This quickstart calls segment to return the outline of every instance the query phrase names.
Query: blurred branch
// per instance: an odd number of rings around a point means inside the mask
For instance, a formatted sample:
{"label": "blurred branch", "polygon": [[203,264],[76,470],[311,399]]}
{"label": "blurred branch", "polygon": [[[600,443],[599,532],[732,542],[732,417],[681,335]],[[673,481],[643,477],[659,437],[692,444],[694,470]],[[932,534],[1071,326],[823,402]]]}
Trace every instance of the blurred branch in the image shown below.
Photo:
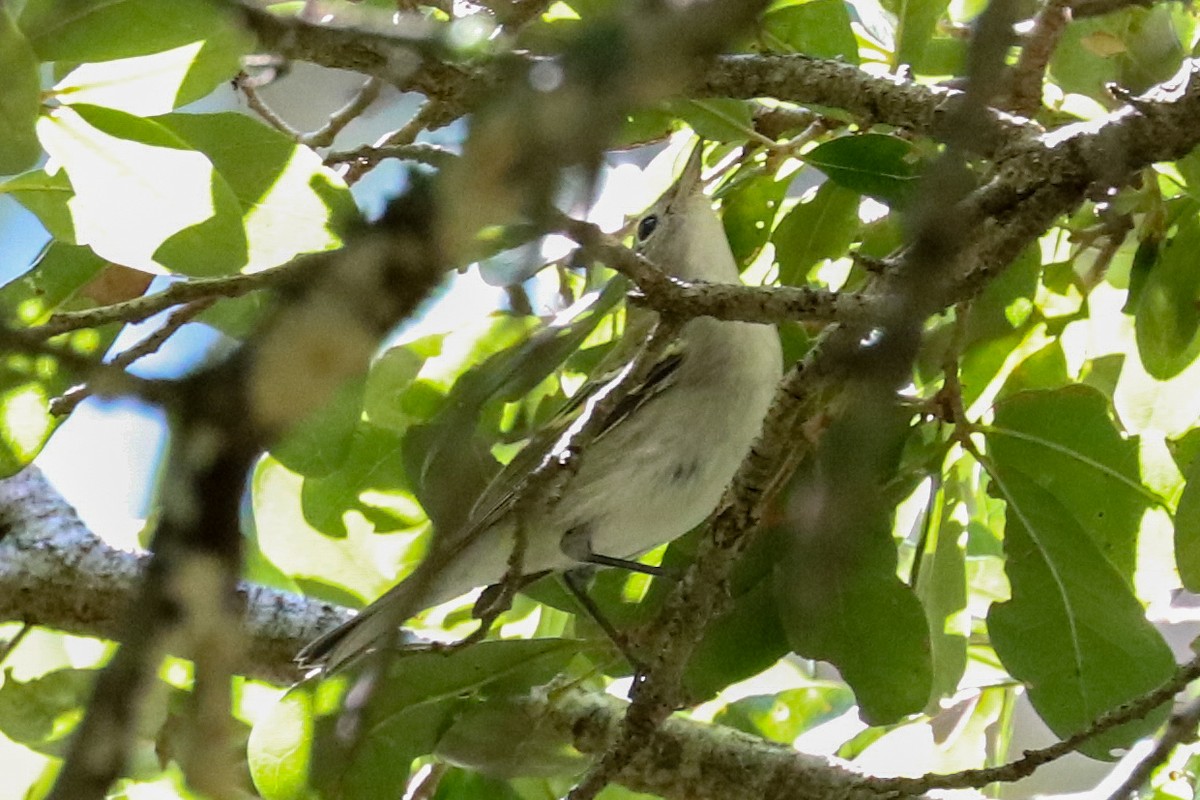
{"label": "blurred branch", "polygon": [[1032,29],[1024,39],[1018,62],[1011,70],[1008,96],[1002,105],[1015,113],[1028,117],[1033,117],[1042,106],[1042,86],[1046,68],[1061,37],[1072,17],[1072,3],[1068,0],[1045,0],[1034,19]]}
{"label": "blurred branch", "polygon": [[[92,533],[34,465],[0,481],[0,519],[5,535],[0,541],[0,619],[40,625],[78,635],[117,640],[127,611],[133,607],[139,583],[149,564],[151,555],[115,549]],[[238,663],[238,671],[250,677],[286,685],[301,677],[291,660],[298,647],[320,632],[348,619],[349,610],[276,589],[242,583],[238,591],[243,599],[250,644]]]}
{"label": "blurred branch", "polygon": [[244,644],[237,584],[242,568],[240,515],[247,474],[266,445],[325,405],[348,380],[364,373],[380,337],[412,312],[442,279],[442,261],[432,240],[432,198],[426,183],[415,182],[406,193],[392,202],[379,224],[359,230],[343,249],[314,256],[303,278],[284,287],[268,320],[235,356],[180,379],[171,398],[172,440],[150,560],[117,637],[120,646],[98,676],[84,716],[72,736],[64,763],[49,795],[50,800],[100,800],[126,767],[141,712],[162,658],[174,649],[195,662],[195,685],[191,696],[189,745],[179,758],[189,786],[220,800],[241,796],[241,774],[233,760],[231,679],[240,663]]}

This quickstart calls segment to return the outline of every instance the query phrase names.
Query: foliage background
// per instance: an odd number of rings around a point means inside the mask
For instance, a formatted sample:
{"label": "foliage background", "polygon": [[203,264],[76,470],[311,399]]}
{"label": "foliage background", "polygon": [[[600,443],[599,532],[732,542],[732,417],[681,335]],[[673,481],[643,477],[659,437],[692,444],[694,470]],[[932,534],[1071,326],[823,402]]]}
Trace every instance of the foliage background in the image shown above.
{"label": "foliage background", "polygon": [[[812,752],[835,752],[876,774],[946,772],[1007,761],[1022,693],[1058,737],[1086,727],[1108,709],[1166,683],[1187,651],[1168,647],[1161,630],[1187,614],[1185,588],[1197,587],[1195,424],[1200,415],[1200,288],[1192,262],[1199,236],[1195,155],[1142,167],[1063,216],[970,301],[932,315],[897,412],[867,421],[834,396],[823,408],[821,443],[732,577],[734,604],[710,629],[684,674],[695,715]],[[248,116],[190,105],[224,88],[256,45],[246,25],[225,6],[185,2],[54,3],[32,0],[0,6],[0,51],[12,80],[3,87],[3,193],[33,213],[52,239],[29,270],[0,290],[6,323],[88,358],[129,351],[119,323],[53,328],[60,315],[139,298],[153,273],[189,279],[259,274],[304,252],[336,248],[356,211],[339,153],[373,140],[362,123],[315,147]],[[365,377],[256,463],[243,516],[247,580],[353,608],[376,596],[419,557],[431,521],[459,506],[600,360],[623,321],[615,288],[572,318],[548,347],[532,333],[573,299],[598,295],[611,274],[597,264],[567,258],[533,279],[546,251],[505,248],[523,235],[518,220],[484,216],[501,231],[474,270],[493,286],[516,282],[497,313],[464,315],[449,331],[389,337]],[[662,141],[671,131],[691,130],[716,142],[708,162],[726,164],[715,192],[747,282],[857,292],[871,285],[871,264],[899,246],[938,148],[929,131],[832,107],[697,96],[633,106],[605,147]],[[529,726],[510,701],[561,671],[596,689],[628,671],[551,585],[519,600],[500,633],[536,641],[479,647],[451,663],[410,660],[391,697],[389,745],[338,765],[320,762],[338,686],[280,703],[267,683],[237,681],[241,768],[264,797],[303,797],[308,766],[316,791],[353,796],[405,785],[413,758],[436,752],[493,775],[455,768],[441,775],[436,796],[558,796],[579,766],[552,741],[502,753],[480,745]],[[1195,12],[1174,3],[1089,10],[1047,35],[1053,4],[1031,8],[1024,53],[1049,42],[1041,107],[1014,81],[997,104],[1031,113],[1048,129],[1097,120],[1176,73],[1195,46]],[[983,10],[980,3],[775,2],[731,51],[804,55],[930,84],[963,76],[968,44],[963,28]],[[13,653],[0,700],[0,728],[16,745],[50,756],[12,795],[44,796],[107,645],[36,629]],[[503,9],[421,7],[426,19],[449,23],[437,56],[465,71],[517,49],[600,58],[589,40],[623,4],[556,3],[512,24]],[[80,377],[79,365],[8,337],[0,425],[6,473],[29,463],[63,419],[51,406]],[[176,758],[191,667],[173,660],[162,669],[163,692],[142,724],[123,794],[185,794]],[[637,576],[603,574],[595,591],[612,620],[632,629],[649,623],[669,589]],[[228,344],[250,339],[273,302],[259,289],[188,313]],[[412,96],[385,95],[394,128],[455,150],[501,114],[427,133],[445,96],[416,112]],[[1162,710],[1083,745],[1094,759],[1157,731]],[[1151,794],[1190,796],[1193,754],[1183,747],[1157,776]],[[425,631],[462,635],[473,626],[461,602],[425,616]],[[781,328],[790,362],[809,351],[822,323],[788,321]],[[829,490],[832,508],[862,508],[804,524],[804,499]],[[395,162],[384,162],[357,199],[402,186]],[[576,172],[552,188],[584,208],[587,173]],[[349,16],[348,36],[387,38],[372,16]],[[649,557],[685,564],[698,534]],[[268,89],[311,98],[302,72]],[[631,215],[654,193],[610,192]],[[971,166],[981,182],[998,162],[980,157]],[[441,157],[414,148],[400,154],[423,164]],[[474,680],[479,668],[504,680]]]}

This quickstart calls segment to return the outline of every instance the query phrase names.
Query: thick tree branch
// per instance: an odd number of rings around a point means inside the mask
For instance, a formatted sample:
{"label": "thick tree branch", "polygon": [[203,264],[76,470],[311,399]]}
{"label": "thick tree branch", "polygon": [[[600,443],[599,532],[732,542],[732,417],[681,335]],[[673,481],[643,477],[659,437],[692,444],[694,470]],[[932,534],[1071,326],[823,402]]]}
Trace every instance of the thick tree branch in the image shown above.
{"label": "thick tree branch", "polygon": [[[718,57],[690,83],[689,96],[751,99],[765,96],[794,103],[822,105],[843,109],[867,124],[883,123],[941,139],[954,133],[945,126],[945,110],[962,94],[955,90],[931,87],[891,77],[873,76],[849,64],[797,55],[727,55]],[[501,79],[498,70],[445,63],[429,55],[423,55],[396,34],[319,25],[299,19],[247,11],[249,23],[264,47],[290,59],[310,62],[331,68],[351,70],[387,81],[401,91],[416,91],[437,102],[441,115],[428,126],[434,129],[464,115],[476,99],[496,91]],[[981,155],[991,155],[998,147],[1037,132],[1037,126],[999,111],[989,111],[990,132],[978,142]],[[506,63],[515,60],[533,63],[529,55],[505,54]]]}
{"label": "thick tree branch", "polygon": [[[1175,677],[1164,686],[1106,715],[1080,734],[1002,766],[947,775],[889,779],[865,777],[838,764],[719,727],[672,717],[654,736],[652,746],[617,779],[629,788],[675,798],[753,798],[842,797],[875,798],[892,792],[911,797],[932,789],[979,787],[995,781],[1012,781],[1030,775],[1037,767],[1074,750],[1083,741],[1165,703],[1200,675],[1200,658],[1181,666]],[[114,639],[133,600],[150,555],[111,548],[92,533],[36,467],[30,467],[0,482],[0,575],[0,620],[25,622],[83,636]],[[281,590],[245,583],[238,588],[244,603],[248,646],[237,667],[240,674],[282,686],[302,678],[292,659],[299,646],[350,618],[348,609]],[[627,705],[614,697],[573,690],[547,691],[529,700],[538,715],[545,715],[582,753],[599,754],[613,741]],[[691,768],[678,775],[669,767],[683,757]],[[719,787],[720,793],[694,794],[704,786]],[[731,782],[745,786],[743,794]]]}
{"label": "thick tree branch", "polygon": [[[25,621],[81,635],[111,638],[121,630],[127,609],[131,606],[151,557],[111,548],[94,536],[34,466],[0,482],[0,521],[6,533],[0,541],[0,619]],[[669,721],[653,736],[652,746],[627,767],[617,780],[631,789],[656,793],[668,798],[753,800],[842,797],[863,800],[879,796],[863,782],[863,776],[832,760],[801,754],[791,748],[718,726],[678,719]],[[245,623],[249,644],[239,663],[240,673],[281,685],[300,678],[292,658],[297,649],[316,635],[343,622],[349,615],[348,610],[291,593],[243,583],[239,591],[245,602]],[[529,700],[537,717],[546,719],[580,751],[591,755],[601,753],[617,734],[626,704],[609,696],[571,689],[560,691],[548,689]]]}

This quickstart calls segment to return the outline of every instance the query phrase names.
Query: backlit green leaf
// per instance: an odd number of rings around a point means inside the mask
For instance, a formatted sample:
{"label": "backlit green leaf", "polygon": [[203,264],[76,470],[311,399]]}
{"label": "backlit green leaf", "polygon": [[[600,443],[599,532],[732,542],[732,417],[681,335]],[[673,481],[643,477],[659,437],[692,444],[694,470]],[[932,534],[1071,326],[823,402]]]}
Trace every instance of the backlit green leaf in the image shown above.
{"label": "backlit green leaf", "polygon": [[251,731],[247,749],[248,763],[255,787],[265,800],[299,800],[306,796],[313,734],[313,715],[311,694],[308,690],[296,689],[281,697],[264,716],[257,721]]}
{"label": "backlit green leaf", "polygon": [[842,0],[811,0],[811,2],[788,5],[771,9],[763,16],[759,33],[771,49],[801,54],[819,58],[833,58],[854,64],[858,64],[858,44],[853,32],[847,4]]}
{"label": "backlit green leaf", "polygon": [[71,104],[83,103],[104,106],[143,116],[162,114],[199,99],[236,74],[240,67],[239,57],[252,49],[253,40],[247,31],[230,27],[223,35],[187,43],[158,53],[115,60],[80,64],[54,86],[52,92],[60,102]]}
{"label": "backlit green leaf", "polygon": [[27,0],[19,20],[21,26],[41,60],[83,62],[105,61],[160,52],[200,41],[246,40],[246,33],[230,10],[214,3],[198,3],[187,0]]}
{"label": "backlit green leaf", "polygon": [[1158,250],[1158,261],[1151,267],[1142,287],[1136,315],[1136,328],[1138,351],[1143,364],[1150,375],[1160,380],[1166,380],[1180,373],[1200,355],[1200,309],[1196,306],[1200,299],[1200,272],[1194,268],[1195,255],[1200,247],[1200,222],[1195,215],[1189,215],[1182,220],[1175,236]]}
{"label": "backlit green leaf", "polygon": [[249,252],[243,271],[253,272],[282,264],[299,254],[331,249],[341,245],[340,232],[360,218],[346,184],[323,164],[320,156],[275,130],[241,114],[227,112],[214,114],[172,114],[156,117],[154,121],[209,158],[220,181],[231,190],[240,208]]}
{"label": "backlit green leaf", "polygon": [[802,285],[807,282],[808,273],[820,260],[843,256],[860,226],[857,214],[860,201],[858,193],[827,180],[811,197],[792,208],[779,223],[772,237],[775,248],[775,258],[779,265],[780,281],[787,285]]}
{"label": "backlit green leaf", "polygon": [[[1005,537],[1006,569],[1012,588],[1012,600],[993,605],[988,615],[988,628],[994,648],[1009,673],[1026,684],[1031,702],[1056,735],[1064,737],[1083,728],[1103,713],[1165,682],[1175,670],[1174,657],[1158,631],[1150,624],[1128,584],[1080,527],[1075,516],[1056,496],[1011,467],[998,467],[997,490],[1007,503]],[[1163,706],[1145,718],[1109,731],[1081,746],[1082,751],[1097,759],[1112,759],[1112,749],[1126,747],[1156,729],[1169,711]]]}
{"label": "backlit green leaf", "polygon": [[744,266],[750,263],[770,238],[775,218],[790,183],[789,179],[777,180],[771,175],[758,174],[738,180],[722,194],[722,217],[725,231],[736,260]]}
{"label": "backlit green leaf", "polygon": [[1007,473],[1018,472],[1053,495],[1075,519],[1077,529],[1086,532],[1095,546],[1127,581],[1132,581],[1138,530],[1142,516],[1154,499],[1141,485],[1136,441],[1123,438],[1108,415],[1108,401],[1092,387],[1076,385],[1053,391],[1025,392],[1011,396],[997,406],[994,426],[988,430],[988,448],[997,465]]}
{"label": "backlit green leaf", "polygon": [[81,105],[58,108],[38,122],[39,137],[49,153],[66,171],[76,195],[71,204],[76,240],[116,263],[150,272],[177,272],[196,276],[230,274],[246,264],[247,247],[237,199],[228,183],[214,169],[209,159],[158,123],[110,109]]}

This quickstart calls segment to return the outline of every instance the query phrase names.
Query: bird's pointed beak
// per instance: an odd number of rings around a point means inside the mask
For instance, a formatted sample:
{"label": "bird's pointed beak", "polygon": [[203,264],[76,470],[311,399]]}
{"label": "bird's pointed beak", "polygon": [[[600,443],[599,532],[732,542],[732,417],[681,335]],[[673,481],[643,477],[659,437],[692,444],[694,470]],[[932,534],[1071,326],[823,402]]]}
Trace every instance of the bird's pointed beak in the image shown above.
{"label": "bird's pointed beak", "polygon": [[703,166],[703,152],[704,142],[701,138],[696,144],[689,155],[682,173],[677,183],[677,196],[687,196],[695,192],[703,191],[703,184],[701,177]]}

